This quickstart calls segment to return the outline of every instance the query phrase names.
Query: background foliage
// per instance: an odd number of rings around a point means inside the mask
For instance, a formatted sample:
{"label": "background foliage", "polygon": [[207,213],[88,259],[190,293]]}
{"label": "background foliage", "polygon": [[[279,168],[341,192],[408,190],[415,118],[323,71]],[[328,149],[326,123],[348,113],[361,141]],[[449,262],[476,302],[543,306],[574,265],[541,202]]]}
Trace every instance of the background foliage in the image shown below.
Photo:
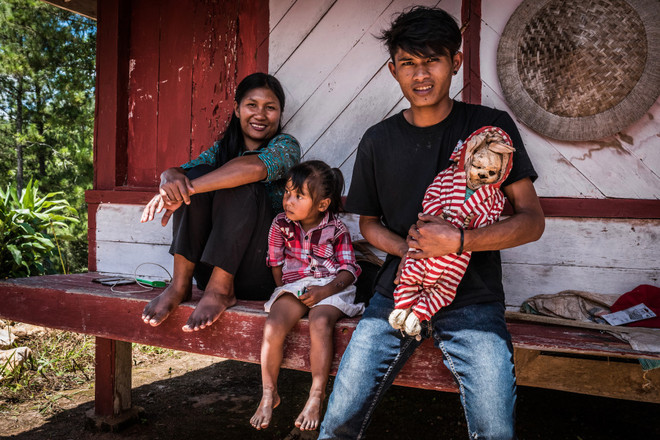
{"label": "background foliage", "polygon": [[69,234],[69,224],[79,222],[73,216],[76,212],[67,201],[61,198],[62,192],[50,193],[43,197],[39,195],[38,182],[30,181],[19,196],[15,186],[9,186],[6,192],[0,190],[0,239],[3,245],[0,249],[0,273],[10,277],[19,277],[55,273],[64,271],[61,249],[65,241],[73,239]]}
{"label": "background foliage", "polygon": [[15,183],[20,191],[31,178],[39,178],[43,193],[63,192],[63,196],[77,211],[81,221],[72,228],[73,240],[65,244],[63,251],[67,273],[87,270],[87,212],[84,200],[84,191],[91,188],[93,176],[92,152],[93,146],[96,25],[94,21],[65,11],[37,0],[0,0],[0,188],[7,188],[8,184]]}

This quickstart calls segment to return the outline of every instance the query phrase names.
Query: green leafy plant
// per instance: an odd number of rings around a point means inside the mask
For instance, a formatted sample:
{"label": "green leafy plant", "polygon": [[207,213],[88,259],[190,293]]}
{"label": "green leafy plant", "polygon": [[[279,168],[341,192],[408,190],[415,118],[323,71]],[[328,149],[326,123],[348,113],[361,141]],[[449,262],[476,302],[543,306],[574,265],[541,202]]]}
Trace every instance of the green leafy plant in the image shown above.
{"label": "green leafy plant", "polygon": [[38,194],[38,181],[31,180],[19,196],[14,184],[7,187],[6,191],[0,190],[0,237],[2,244],[0,248],[0,273],[4,278],[47,274],[66,271],[59,244],[63,240],[70,240],[69,225],[78,222],[77,213],[62,196],[62,192],[50,193],[43,197]]}

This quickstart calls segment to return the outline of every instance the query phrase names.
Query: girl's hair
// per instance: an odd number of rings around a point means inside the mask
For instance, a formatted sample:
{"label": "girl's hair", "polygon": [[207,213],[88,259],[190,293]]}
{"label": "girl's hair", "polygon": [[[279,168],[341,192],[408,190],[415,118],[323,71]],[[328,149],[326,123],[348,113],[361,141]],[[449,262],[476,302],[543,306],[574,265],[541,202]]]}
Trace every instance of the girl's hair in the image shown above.
{"label": "girl's hair", "polygon": [[428,57],[436,55],[446,55],[453,57],[460,49],[462,38],[460,30],[455,20],[445,11],[439,8],[432,8],[420,6],[416,6],[397,16],[391,24],[390,29],[384,30],[378,38],[384,42],[390,54],[392,61],[399,48],[413,55],[420,57]]}
{"label": "girl's hair", "polygon": [[327,210],[336,215],[342,208],[342,203],[341,198],[344,187],[344,179],[341,171],[337,168],[332,168],[323,161],[315,160],[310,160],[296,165],[291,168],[287,176],[295,190],[302,191],[305,183],[307,183],[307,188],[314,203],[326,198],[330,198],[330,204]]}
{"label": "girl's hair", "polygon": [[[223,137],[219,142],[217,164],[219,166],[236,157],[246,149],[239,119],[232,110],[231,119]],[[274,76],[263,73],[254,73],[246,77],[238,84],[235,95],[234,101],[240,105],[241,102],[247,93],[256,88],[265,88],[269,89],[274,93],[278,100],[280,105],[280,110],[283,111],[285,106],[285,95],[282,87],[280,83]],[[279,123],[275,135],[281,134],[281,123]],[[268,138],[265,142],[271,141]]]}

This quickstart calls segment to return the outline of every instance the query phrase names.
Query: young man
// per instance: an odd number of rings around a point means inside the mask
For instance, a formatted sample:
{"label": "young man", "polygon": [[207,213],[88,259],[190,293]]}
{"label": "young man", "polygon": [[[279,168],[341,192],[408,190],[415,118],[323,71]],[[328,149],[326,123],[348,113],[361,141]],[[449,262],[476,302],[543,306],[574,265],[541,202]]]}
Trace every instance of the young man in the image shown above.
{"label": "young man", "polygon": [[[449,96],[450,82],[462,64],[461,34],[455,21],[444,10],[418,7],[399,15],[382,37],[391,54],[390,70],[411,107],[368,129],[360,143],[346,205],[347,211],[359,214],[361,232],[370,243],[389,254],[375,282],[375,292],[343,356],[321,429],[320,439],[354,439],[363,437],[375,406],[420,342],[403,336],[387,322],[393,307],[395,280],[405,258],[437,257],[462,250],[473,251],[472,258],[452,304],[436,314],[428,331],[458,383],[467,421],[470,438],[506,439],[515,438],[515,380],[511,341],[504,321],[504,297],[499,250],[516,246],[539,239],[544,229],[543,214],[532,183],[536,175],[515,125],[508,114],[494,109],[453,101]],[[478,229],[461,231],[439,217],[419,215],[424,192],[438,172],[448,167],[450,154],[458,143],[482,126],[499,126],[511,136],[514,145],[513,168],[502,188],[515,213],[503,221]],[[410,247],[420,251],[409,252]]]}

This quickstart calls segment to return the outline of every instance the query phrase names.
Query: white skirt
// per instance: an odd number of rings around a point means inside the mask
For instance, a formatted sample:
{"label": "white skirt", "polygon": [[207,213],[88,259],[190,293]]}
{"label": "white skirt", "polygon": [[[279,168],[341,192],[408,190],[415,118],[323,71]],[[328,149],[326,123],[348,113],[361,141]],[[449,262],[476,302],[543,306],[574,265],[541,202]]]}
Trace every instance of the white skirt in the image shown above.
{"label": "white skirt", "polygon": [[[313,306],[326,305],[334,306],[348,316],[352,317],[363,313],[364,309],[364,303],[354,304],[356,289],[355,285],[350,285],[345,289],[321,301]],[[278,297],[287,292],[292,294],[296,297],[300,296],[306,287],[311,286],[323,286],[334,280],[334,277],[317,278],[313,277],[306,277],[299,280],[276,288],[271,297],[264,305],[265,311],[269,312],[271,307]]]}

